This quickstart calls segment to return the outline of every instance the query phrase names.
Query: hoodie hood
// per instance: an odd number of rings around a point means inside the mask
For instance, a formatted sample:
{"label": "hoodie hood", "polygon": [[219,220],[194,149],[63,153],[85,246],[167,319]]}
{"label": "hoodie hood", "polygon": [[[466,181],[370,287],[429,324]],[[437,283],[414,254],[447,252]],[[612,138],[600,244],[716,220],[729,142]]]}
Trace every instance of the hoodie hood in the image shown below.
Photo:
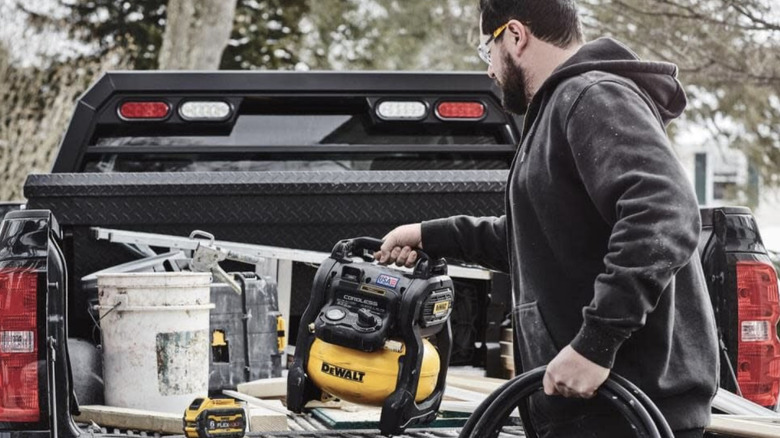
{"label": "hoodie hood", "polygon": [[595,70],[611,73],[630,79],[640,87],[653,101],[665,125],[681,114],[687,105],[687,99],[682,86],[676,77],[678,70],[676,65],[664,62],[653,62],[641,61],[635,53],[620,43],[610,38],[600,38],[582,46],[580,50],[556,69],[553,73],[545,82],[537,94],[541,96],[546,89],[555,87],[558,83],[567,78]]}

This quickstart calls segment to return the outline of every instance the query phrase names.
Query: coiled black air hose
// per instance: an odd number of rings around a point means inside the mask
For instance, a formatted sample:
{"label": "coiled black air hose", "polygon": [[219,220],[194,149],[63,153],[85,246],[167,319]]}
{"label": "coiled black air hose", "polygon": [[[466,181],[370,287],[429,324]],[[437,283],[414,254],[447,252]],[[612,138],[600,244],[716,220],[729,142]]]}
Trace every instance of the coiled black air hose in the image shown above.
{"label": "coiled black air hose", "polygon": [[[540,367],[515,377],[500,387],[486,398],[478,407],[462,429],[459,438],[482,438],[497,437],[503,425],[520,402],[533,393],[543,388],[543,378],[547,367]],[[636,436],[642,438],[674,438],[672,431],[661,413],[651,400],[638,388],[626,379],[614,373],[610,373],[610,378],[598,389],[598,395],[606,399],[614,405],[636,430]]]}

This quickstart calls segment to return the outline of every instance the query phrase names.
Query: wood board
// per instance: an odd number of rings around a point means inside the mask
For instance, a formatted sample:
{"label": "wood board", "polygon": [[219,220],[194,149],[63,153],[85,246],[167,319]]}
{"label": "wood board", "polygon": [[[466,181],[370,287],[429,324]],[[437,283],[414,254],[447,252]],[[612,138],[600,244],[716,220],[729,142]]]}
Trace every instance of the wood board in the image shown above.
{"label": "wood board", "polygon": [[288,424],[288,419],[287,415],[283,415],[268,409],[262,407],[248,406],[249,418],[249,432],[269,432],[286,431],[289,429]]}
{"label": "wood board", "polygon": [[286,397],[287,391],[287,377],[274,378],[262,379],[249,382],[243,383],[237,385],[237,392],[260,398],[277,398]]}
{"label": "wood board", "polygon": [[223,394],[248,403],[250,405],[256,407],[264,408],[267,410],[286,416],[288,412],[287,408],[283,406],[280,400],[265,400],[235,391],[229,390],[222,390]]}
{"label": "wood board", "polygon": [[764,422],[758,422],[753,419],[745,419],[730,415],[712,415],[711,424],[705,429],[710,432],[728,434],[732,436],[756,438],[776,438],[780,437],[780,425]]}
{"label": "wood board", "polygon": [[501,385],[505,384],[507,380],[502,379],[474,376],[466,376],[449,373],[447,377],[447,385],[470,391],[478,392],[486,395],[491,393],[498,389]]}
{"label": "wood board", "polygon": [[81,414],[74,419],[78,422],[88,423],[93,422],[102,427],[114,427],[124,429],[176,434],[183,434],[182,414],[163,413],[159,412],[99,405],[86,405],[80,407]]}

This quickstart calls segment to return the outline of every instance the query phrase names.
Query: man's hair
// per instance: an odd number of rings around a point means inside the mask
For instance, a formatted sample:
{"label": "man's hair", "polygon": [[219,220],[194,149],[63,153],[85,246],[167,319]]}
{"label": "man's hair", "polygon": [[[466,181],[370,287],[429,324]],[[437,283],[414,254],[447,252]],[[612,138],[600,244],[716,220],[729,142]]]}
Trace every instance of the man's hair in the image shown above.
{"label": "man's hair", "polygon": [[581,24],[574,0],[480,0],[479,5],[482,19],[481,30],[482,34],[490,34],[511,19],[515,19],[528,26],[531,32],[536,38],[562,48],[567,47],[574,42],[583,42],[583,36]]}

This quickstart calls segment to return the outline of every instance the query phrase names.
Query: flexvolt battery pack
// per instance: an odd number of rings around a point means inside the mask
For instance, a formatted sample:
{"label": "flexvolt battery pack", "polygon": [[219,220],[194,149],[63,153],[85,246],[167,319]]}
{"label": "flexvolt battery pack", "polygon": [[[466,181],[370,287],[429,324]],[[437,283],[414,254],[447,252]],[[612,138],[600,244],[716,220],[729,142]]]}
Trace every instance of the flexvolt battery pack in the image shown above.
{"label": "flexvolt battery pack", "polygon": [[185,412],[183,423],[185,436],[189,438],[239,438],[244,436],[248,429],[248,415],[244,406],[232,399],[197,398],[190,405]]}

